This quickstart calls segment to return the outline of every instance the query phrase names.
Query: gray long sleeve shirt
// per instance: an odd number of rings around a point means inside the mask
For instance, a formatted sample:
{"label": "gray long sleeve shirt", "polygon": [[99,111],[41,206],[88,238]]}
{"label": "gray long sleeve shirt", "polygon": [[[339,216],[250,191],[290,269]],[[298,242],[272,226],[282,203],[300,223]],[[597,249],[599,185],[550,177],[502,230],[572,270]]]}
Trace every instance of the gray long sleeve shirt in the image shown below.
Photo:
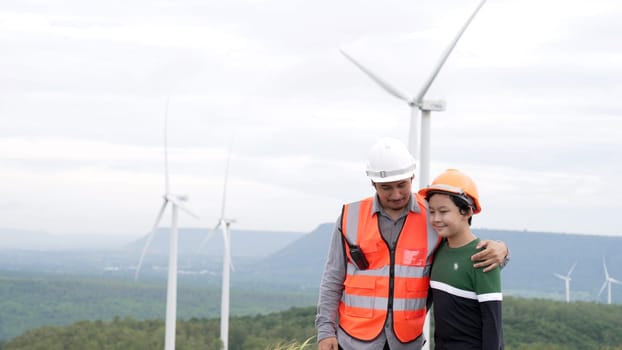
{"label": "gray long sleeve shirt", "polygon": [[[408,343],[403,343],[399,341],[393,331],[392,322],[392,312],[389,313],[383,331],[376,339],[368,342],[353,338],[343,331],[337,324],[338,307],[343,294],[344,284],[346,273],[345,254],[341,231],[341,215],[335,225],[320,286],[316,326],[318,333],[318,342],[324,338],[337,336],[340,346],[345,350],[380,350],[387,341],[391,350],[406,350],[421,349],[424,339],[423,335]],[[419,214],[420,210],[412,195],[408,207],[398,219],[394,220],[384,212],[376,196],[375,195],[372,209],[378,216],[379,229],[383,237],[390,246],[394,247],[404,223],[409,210]]]}

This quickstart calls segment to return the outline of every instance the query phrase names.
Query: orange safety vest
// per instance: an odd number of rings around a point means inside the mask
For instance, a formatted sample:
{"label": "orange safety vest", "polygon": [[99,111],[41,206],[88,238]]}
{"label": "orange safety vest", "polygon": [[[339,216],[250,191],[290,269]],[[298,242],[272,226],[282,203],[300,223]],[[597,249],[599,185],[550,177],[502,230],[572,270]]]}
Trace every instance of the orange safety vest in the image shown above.
{"label": "orange safety vest", "polygon": [[[379,230],[378,213],[372,213],[373,198],[368,198],[361,201],[344,205],[341,224],[343,236],[346,240],[347,269],[342,298],[339,305],[339,325],[349,335],[360,340],[369,341],[374,339],[382,332],[390,308],[393,312],[393,331],[400,341],[406,343],[414,340],[422,334],[426,311],[426,304],[433,253],[441,238],[432,230],[427,230],[427,205],[424,199],[416,194],[412,194],[420,209],[420,213],[409,212],[397,240],[395,248],[392,253],[388,244],[383,238]],[[366,270],[360,270],[352,260],[347,242],[360,247],[370,265]]]}

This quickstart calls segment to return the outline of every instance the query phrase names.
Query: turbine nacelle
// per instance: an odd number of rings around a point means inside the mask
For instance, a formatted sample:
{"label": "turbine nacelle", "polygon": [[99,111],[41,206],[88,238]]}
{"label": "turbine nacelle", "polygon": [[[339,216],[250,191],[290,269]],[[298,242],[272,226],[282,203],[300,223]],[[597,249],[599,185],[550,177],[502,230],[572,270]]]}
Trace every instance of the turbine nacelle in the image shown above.
{"label": "turbine nacelle", "polygon": [[419,109],[423,111],[445,111],[446,109],[446,102],[443,100],[424,100],[417,104],[416,104]]}
{"label": "turbine nacelle", "polygon": [[238,221],[234,219],[230,219],[222,218],[218,225],[216,226],[218,227],[222,226],[223,222],[225,226],[228,229],[232,223],[236,223]]}
{"label": "turbine nacelle", "polygon": [[197,219],[200,219],[197,215],[192,212],[184,205],[182,203],[187,201],[189,196],[185,195],[179,195],[167,194],[162,197],[164,198],[165,202],[169,202],[185,212],[191,216]]}
{"label": "turbine nacelle", "polygon": [[173,196],[179,200],[181,202],[187,202],[189,200],[189,196],[186,194],[171,194],[171,196]]}

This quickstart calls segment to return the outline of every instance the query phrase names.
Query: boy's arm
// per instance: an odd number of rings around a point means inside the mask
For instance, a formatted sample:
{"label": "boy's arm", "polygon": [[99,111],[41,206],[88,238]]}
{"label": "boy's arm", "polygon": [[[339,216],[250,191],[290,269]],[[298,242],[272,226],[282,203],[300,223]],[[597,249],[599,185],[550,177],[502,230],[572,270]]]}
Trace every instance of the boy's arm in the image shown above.
{"label": "boy's arm", "polygon": [[501,314],[502,304],[501,300],[491,300],[493,301],[480,302],[480,307],[482,318],[482,350],[496,350],[503,349],[502,312]]}

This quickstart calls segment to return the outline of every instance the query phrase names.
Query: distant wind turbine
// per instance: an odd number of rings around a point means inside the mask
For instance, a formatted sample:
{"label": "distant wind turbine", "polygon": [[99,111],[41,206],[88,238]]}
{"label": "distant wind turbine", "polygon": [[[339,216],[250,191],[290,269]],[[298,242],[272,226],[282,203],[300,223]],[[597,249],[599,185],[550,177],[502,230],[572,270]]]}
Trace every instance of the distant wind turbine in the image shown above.
{"label": "distant wind turbine", "polygon": [[199,249],[209,240],[218,229],[220,229],[223,237],[224,246],[223,259],[223,265],[221,293],[221,311],[220,334],[220,338],[223,344],[222,350],[228,350],[229,310],[230,312],[230,273],[233,268],[231,256],[230,229],[230,225],[236,221],[225,216],[226,200],[227,187],[231,154],[230,150],[227,160],[226,165],[220,216],[217,224],[206,238],[200,244]]}
{"label": "distant wind turbine", "polygon": [[603,264],[605,275],[605,280],[599,292],[598,296],[600,297],[606,286],[608,290],[608,304],[612,304],[611,291],[611,285],[612,283],[617,284],[621,284],[622,286],[622,282],[611,277],[608,273],[607,267],[605,262],[605,258],[603,256]]}
{"label": "distant wind turbine", "polygon": [[570,301],[570,288],[571,274],[576,266],[576,262],[575,262],[570,269],[567,274],[566,276],[555,273],[553,275],[565,281],[566,302],[569,303]]}
{"label": "distant wind turbine", "polygon": [[[429,182],[430,140],[430,111],[445,111],[445,101],[441,100],[424,100],[425,95],[431,86],[439,72],[461,37],[486,0],[482,0],[447,48],[428,78],[414,97],[407,95],[387,82],[344,51],[340,50],[343,55],[391,95],[406,102],[409,106],[411,110],[410,128],[408,144],[410,152],[419,162],[419,176],[415,178],[420,187],[428,186]],[[421,111],[421,136],[418,129],[419,123],[418,113],[417,109]]]}
{"label": "distant wind turbine", "polygon": [[168,121],[168,113],[169,99],[167,99],[166,106],[164,133],[164,158],[165,192],[163,196],[163,201],[153,227],[147,236],[147,240],[142,252],[135,274],[135,281],[137,280],[142,266],[143,260],[157,228],[167,206],[170,202],[172,209],[172,215],[169,242],[168,281],[167,288],[166,314],[165,333],[165,350],[175,350],[176,316],[177,292],[178,234],[178,210],[180,209],[192,216],[198,219],[198,217],[181,204],[187,200],[187,196],[183,195],[170,194],[168,167],[167,125]]}

